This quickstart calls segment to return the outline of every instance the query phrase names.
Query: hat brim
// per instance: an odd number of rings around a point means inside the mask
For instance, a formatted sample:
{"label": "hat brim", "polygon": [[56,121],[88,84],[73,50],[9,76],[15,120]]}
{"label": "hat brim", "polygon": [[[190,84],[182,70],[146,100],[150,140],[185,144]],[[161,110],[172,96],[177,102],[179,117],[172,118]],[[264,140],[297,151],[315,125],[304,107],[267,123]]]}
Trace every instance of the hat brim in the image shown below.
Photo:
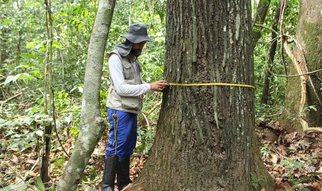
{"label": "hat brim", "polygon": [[155,41],[147,36],[143,35],[135,36],[131,34],[125,34],[124,37],[131,42],[137,44],[137,43],[146,42],[152,42]]}

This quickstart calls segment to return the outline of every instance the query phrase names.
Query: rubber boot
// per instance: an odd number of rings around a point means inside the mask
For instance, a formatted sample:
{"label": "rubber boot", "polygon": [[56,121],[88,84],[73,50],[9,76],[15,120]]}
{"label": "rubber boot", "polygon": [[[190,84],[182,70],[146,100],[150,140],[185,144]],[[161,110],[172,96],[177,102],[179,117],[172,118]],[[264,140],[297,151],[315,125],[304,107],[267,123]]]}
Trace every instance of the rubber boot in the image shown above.
{"label": "rubber boot", "polygon": [[120,191],[125,187],[132,182],[130,178],[129,177],[129,173],[130,157],[127,157],[121,161],[118,161],[117,176],[117,180],[118,190]]}
{"label": "rubber boot", "polygon": [[114,191],[114,186],[115,178],[118,162],[118,157],[116,156],[115,156],[105,159],[105,163],[104,170],[102,186],[102,191]]}

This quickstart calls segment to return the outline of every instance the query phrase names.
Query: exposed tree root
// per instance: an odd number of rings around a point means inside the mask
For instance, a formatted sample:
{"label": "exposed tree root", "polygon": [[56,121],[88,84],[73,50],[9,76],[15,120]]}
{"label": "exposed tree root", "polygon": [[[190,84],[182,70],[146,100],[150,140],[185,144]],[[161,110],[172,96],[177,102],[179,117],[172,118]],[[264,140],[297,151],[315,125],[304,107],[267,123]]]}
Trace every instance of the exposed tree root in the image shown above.
{"label": "exposed tree root", "polygon": [[321,132],[322,134],[322,127],[309,127],[307,122],[303,119],[301,117],[300,121],[303,129],[303,132],[307,133],[316,132]]}
{"label": "exposed tree root", "polygon": [[322,132],[322,128],[320,127],[309,127],[308,123],[304,120],[305,111],[305,107],[307,103],[307,82],[309,81],[318,99],[319,103],[321,103],[313,85],[312,80],[311,80],[309,75],[301,75],[308,72],[306,64],[305,59],[302,55],[302,51],[300,52],[292,52],[290,48],[289,48],[286,39],[283,43],[283,46],[287,54],[290,58],[298,74],[300,74],[300,80],[301,90],[300,95],[301,97],[299,107],[298,115],[303,132]]}

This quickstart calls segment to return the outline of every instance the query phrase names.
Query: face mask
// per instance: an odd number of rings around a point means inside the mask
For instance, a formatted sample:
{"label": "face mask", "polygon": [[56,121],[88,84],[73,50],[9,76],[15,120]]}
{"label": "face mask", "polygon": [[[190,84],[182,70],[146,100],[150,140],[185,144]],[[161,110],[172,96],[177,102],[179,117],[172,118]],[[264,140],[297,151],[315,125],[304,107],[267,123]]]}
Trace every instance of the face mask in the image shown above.
{"label": "face mask", "polygon": [[141,49],[132,49],[130,53],[131,54],[135,56],[136,57],[140,56],[142,51]]}

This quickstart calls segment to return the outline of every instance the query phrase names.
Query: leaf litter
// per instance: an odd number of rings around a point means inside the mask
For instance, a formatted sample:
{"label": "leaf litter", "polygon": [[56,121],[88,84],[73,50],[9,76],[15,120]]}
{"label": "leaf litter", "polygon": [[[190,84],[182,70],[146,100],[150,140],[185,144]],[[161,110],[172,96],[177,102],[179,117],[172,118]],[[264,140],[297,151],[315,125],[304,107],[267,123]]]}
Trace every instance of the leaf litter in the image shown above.
{"label": "leaf litter", "polygon": [[[260,152],[264,163],[270,175],[274,178],[276,186],[276,191],[301,190],[318,191],[322,191],[322,134],[316,133],[303,134],[296,132],[289,133],[279,126],[279,122],[261,122],[256,125],[256,131],[261,141],[261,147]],[[16,188],[16,190],[38,190],[37,183],[40,172],[39,166],[40,166],[39,154],[35,153],[33,149],[27,149],[21,152],[14,149],[8,150],[1,148],[5,152],[1,152],[0,157],[0,188]],[[106,134],[101,140],[93,153],[83,174],[83,181],[80,186],[80,190],[99,190],[101,185],[101,179],[103,172],[105,153],[105,147],[107,138]],[[64,154],[61,148],[58,147],[51,152],[50,176],[51,180],[50,185],[54,188],[63,171],[63,167],[67,164],[68,159]],[[130,176],[132,180],[136,179],[143,168],[148,156],[141,154],[135,154],[131,157],[130,172]],[[69,140],[64,143],[65,147],[71,155],[73,141]],[[7,141],[4,137],[0,137],[1,141]]]}
{"label": "leaf litter", "polygon": [[260,138],[262,144],[261,151],[262,159],[268,171],[275,181],[276,185],[276,191],[300,190],[307,191],[322,191],[322,133],[312,133],[304,134],[296,132],[288,132],[281,127],[277,121],[271,121],[269,122],[258,122],[256,131]]}

